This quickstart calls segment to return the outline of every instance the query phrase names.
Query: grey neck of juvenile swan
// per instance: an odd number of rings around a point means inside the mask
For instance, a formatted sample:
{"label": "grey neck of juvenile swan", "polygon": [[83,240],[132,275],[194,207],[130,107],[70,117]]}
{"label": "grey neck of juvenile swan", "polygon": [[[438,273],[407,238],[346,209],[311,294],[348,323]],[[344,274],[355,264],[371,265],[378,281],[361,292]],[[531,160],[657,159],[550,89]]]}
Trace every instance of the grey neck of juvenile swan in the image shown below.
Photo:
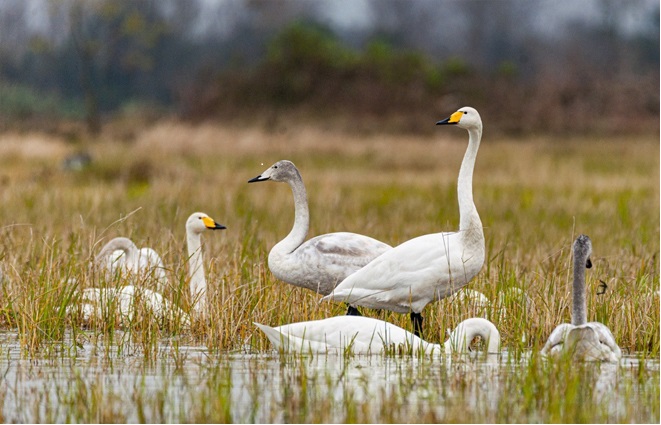
{"label": "grey neck of juvenile swan", "polygon": [[281,241],[277,245],[279,251],[284,252],[288,254],[294,251],[304,242],[309,230],[310,219],[306,189],[300,174],[296,170],[296,178],[287,181],[291,188],[293,194],[295,209],[295,218],[293,227],[289,234]]}
{"label": "grey neck of juvenile swan", "polygon": [[469,134],[469,141],[467,149],[462,162],[459,174],[457,188],[460,216],[460,225],[459,229],[464,236],[464,239],[470,239],[478,242],[484,239],[482,224],[475,205],[473,199],[472,183],[474,167],[479,147],[482,134],[482,126],[478,128],[468,130]]}
{"label": "grey neck of juvenile swan", "polygon": [[206,283],[201,244],[201,238],[200,234],[187,231],[187,242],[189,261],[190,287],[191,300],[194,304],[194,310],[198,311],[202,309],[206,301]]}
{"label": "grey neck of juvenile swan", "polygon": [[587,323],[586,301],[585,273],[587,258],[583,250],[574,248],[574,257],[573,296],[572,325],[577,326],[583,325]]}

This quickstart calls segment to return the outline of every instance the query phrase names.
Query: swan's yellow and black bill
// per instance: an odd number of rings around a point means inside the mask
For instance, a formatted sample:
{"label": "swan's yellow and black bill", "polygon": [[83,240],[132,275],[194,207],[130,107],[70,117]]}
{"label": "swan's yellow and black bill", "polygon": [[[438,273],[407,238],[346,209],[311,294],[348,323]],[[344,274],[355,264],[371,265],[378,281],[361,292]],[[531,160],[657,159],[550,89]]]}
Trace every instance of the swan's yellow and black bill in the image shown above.
{"label": "swan's yellow and black bill", "polygon": [[253,178],[248,181],[248,183],[258,182],[263,181],[269,180],[269,177],[262,177],[261,173],[260,175]]}
{"label": "swan's yellow and black bill", "polygon": [[437,122],[436,125],[448,125],[457,124],[460,120],[464,113],[460,111],[458,111],[454,113],[449,117],[443,120]]}
{"label": "swan's yellow and black bill", "polygon": [[204,217],[202,218],[203,222],[208,229],[216,230],[217,229],[225,229],[227,228],[223,225],[217,223],[210,217]]}

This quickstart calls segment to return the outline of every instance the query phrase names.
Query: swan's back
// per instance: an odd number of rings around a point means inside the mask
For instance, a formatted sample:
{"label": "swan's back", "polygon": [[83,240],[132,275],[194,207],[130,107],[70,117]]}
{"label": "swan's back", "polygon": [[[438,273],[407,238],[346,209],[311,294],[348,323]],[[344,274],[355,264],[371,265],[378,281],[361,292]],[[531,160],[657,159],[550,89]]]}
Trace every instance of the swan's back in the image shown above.
{"label": "swan's back", "polygon": [[597,322],[590,322],[584,325],[576,326],[566,323],[559,326],[553,331],[546,344],[540,353],[543,355],[557,357],[565,355],[569,355],[574,361],[595,361],[618,362],[622,355],[621,351],[609,329],[601,323]]}
{"label": "swan's back", "polygon": [[106,273],[106,279],[114,279],[118,277],[142,280],[155,280],[156,284],[154,289],[161,290],[167,285],[167,276],[164,264],[159,254],[154,250],[147,247],[139,249],[131,240],[125,237],[116,237],[107,243],[101,250],[97,257],[97,262]]}
{"label": "swan's back", "polygon": [[427,353],[435,348],[440,351],[440,347],[430,344],[401,328],[384,321],[360,316],[338,316],[321,320],[295,323],[274,328],[255,323],[266,335],[276,348],[284,351],[330,353],[341,354],[347,350],[355,354],[377,354],[400,349],[416,352],[421,351]]}

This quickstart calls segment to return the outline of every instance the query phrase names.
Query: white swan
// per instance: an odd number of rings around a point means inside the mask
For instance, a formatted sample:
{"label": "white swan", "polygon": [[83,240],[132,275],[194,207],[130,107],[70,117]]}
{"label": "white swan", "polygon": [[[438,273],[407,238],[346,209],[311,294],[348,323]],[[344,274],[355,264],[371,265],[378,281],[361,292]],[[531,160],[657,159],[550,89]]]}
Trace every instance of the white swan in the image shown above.
{"label": "white swan", "polygon": [[467,284],[482,268],[485,258],[485,243],[482,224],[473,200],[472,189],[473,170],[482,134],[482,124],[478,111],[469,107],[463,107],[446,119],[436,124],[453,124],[468,130],[469,136],[468,147],[461,165],[457,187],[460,217],[459,231],[424,235],[405,242],[381,255],[361,269],[350,275],[336,287],[332,293],[324,297],[323,300],[343,301],[355,305],[378,309],[386,309],[401,313],[410,313],[415,335],[422,335],[422,310],[429,303],[449,296]]}
{"label": "white swan", "polygon": [[579,235],[574,244],[574,254],[573,263],[574,271],[572,292],[573,292],[572,324],[562,324],[555,328],[542,350],[540,354],[555,356],[567,353],[577,360],[600,361],[617,362],[622,356],[621,351],[608,327],[598,322],[587,322],[585,276],[585,268],[591,268],[590,256],[592,251],[591,239],[585,235]]}
{"label": "white swan", "polygon": [[[249,183],[269,180],[288,183],[292,190],[295,206],[295,218],[293,227],[289,234],[271,249],[268,259],[269,268],[275,277],[290,284],[312,290],[323,295],[328,295],[336,285],[352,273],[363,267],[376,257],[392,248],[389,245],[367,236],[345,232],[330,233],[318,236],[306,241],[310,220],[306,190],[300,173],[291,161],[281,160],[270,167],[260,175],[250,180]],[[356,314],[357,310],[350,307],[349,314]]]}
{"label": "white swan", "polygon": [[402,328],[384,321],[367,317],[337,316],[321,320],[294,323],[274,328],[261,324],[255,323],[266,335],[273,345],[279,350],[303,353],[331,353],[342,354],[348,350],[354,354],[377,354],[405,350],[413,353],[440,354],[462,353],[468,351],[471,342],[478,335],[485,341],[489,353],[499,353],[500,335],[494,324],[484,318],[471,318],[460,323],[443,345],[429,343]]}
{"label": "white swan", "polygon": [[167,277],[162,259],[155,250],[146,247],[138,249],[134,242],[125,237],[116,237],[108,242],[101,250],[97,256],[97,263],[104,268],[107,274],[107,280],[119,275],[142,282],[149,279],[153,279],[156,283],[155,289],[159,291],[163,291],[167,283]]}
{"label": "white swan", "polygon": [[[166,299],[158,292],[135,285],[129,285],[121,287],[97,288],[90,288],[83,290],[80,298],[83,303],[80,308],[83,321],[88,322],[94,317],[103,317],[103,308],[114,308],[124,325],[132,320],[136,308],[135,303],[138,299],[159,319],[181,317],[182,323],[186,326],[190,324],[190,318],[178,307]],[[187,218],[186,229],[190,280],[189,285],[193,310],[198,313],[206,311],[206,294],[207,288],[204,270],[201,243],[201,233],[207,230],[225,229],[226,227],[217,223],[205,213],[197,212]],[[97,258],[102,264],[106,264],[106,256],[117,246],[125,246],[126,242],[122,241],[114,244],[107,244],[104,248],[109,247],[106,252],[102,251]],[[127,238],[115,238],[115,241]]]}
{"label": "white swan", "polygon": [[190,280],[189,285],[193,310],[198,313],[202,313],[206,311],[207,287],[203,262],[203,258],[201,240],[201,235],[204,231],[209,230],[226,229],[224,225],[219,224],[205,213],[197,212],[191,215],[187,220],[186,224],[187,246],[189,258],[189,270]]}

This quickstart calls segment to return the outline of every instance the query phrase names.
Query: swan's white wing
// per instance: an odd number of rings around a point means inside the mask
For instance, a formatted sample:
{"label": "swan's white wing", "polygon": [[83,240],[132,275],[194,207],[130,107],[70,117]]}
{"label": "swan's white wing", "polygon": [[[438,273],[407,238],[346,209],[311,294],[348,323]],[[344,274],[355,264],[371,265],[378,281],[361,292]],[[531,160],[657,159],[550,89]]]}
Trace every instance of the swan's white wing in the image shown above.
{"label": "swan's white wing", "polygon": [[323,298],[346,302],[371,308],[383,308],[402,313],[413,311],[420,312],[428,302],[446,297],[459,290],[480,270],[483,264],[483,258],[465,258],[458,233],[437,233],[418,237],[405,242],[381,255],[340,283],[331,294]]}
{"label": "swan's white wing", "polygon": [[575,327],[567,322],[556,327],[551,334],[541,352],[542,355],[556,355],[562,352],[563,347],[566,336],[570,330]]}
{"label": "swan's white wing", "polygon": [[253,323],[263,331],[276,349],[289,352],[304,353],[327,353],[335,351],[323,342],[316,341],[300,337],[283,332],[280,332],[278,328],[274,328],[257,323]]}
{"label": "swan's white wing", "polygon": [[121,270],[121,271],[125,271],[127,268],[127,257],[123,250],[115,250],[102,260],[102,264],[106,270],[112,273],[116,273]]}
{"label": "swan's white wing", "polygon": [[325,258],[321,265],[327,265],[330,268],[336,267],[340,269],[335,273],[346,273],[345,270],[350,269],[353,271],[363,267],[372,260],[393,247],[370,237],[358,234],[346,232],[338,232],[318,236],[310,239],[300,246],[296,251],[301,251],[301,255],[319,256]]}
{"label": "swan's white wing", "polygon": [[346,232],[338,232],[318,236],[306,241],[293,252],[274,261],[270,254],[269,261],[269,266],[273,272],[279,279],[296,285],[313,289],[322,294],[329,294],[335,286],[349,275],[360,269],[378,256],[393,248],[388,245],[370,237],[358,234]]}
{"label": "swan's white wing", "polygon": [[[122,296],[120,303],[123,312],[126,307],[133,313],[134,306],[133,305],[138,297],[141,302],[151,311],[158,320],[173,320],[178,316],[184,326],[188,326],[190,322],[189,316],[173,303],[163,297],[160,293],[144,288],[138,288],[134,286],[126,286],[121,289]],[[125,302],[127,305],[123,306]]]}
{"label": "swan's white wing", "polygon": [[167,284],[167,276],[164,264],[159,254],[154,250],[150,248],[140,248],[138,262],[135,271],[142,277],[150,277],[156,279],[158,284],[157,289],[162,291]]}
{"label": "swan's white wing", "polygon": [[265,333],[271,342],[278,348],[286,350],[341,353],[347,349],[356,354],[379,354],[390,348],[394,349],[400,346],[407,349],[428,351],[432,345],[399,327],[380,320],[359,316],[339,316],[321,320],[295,323],[276,328],[272,328],[257,324]]}
{"label": "swan's white wing", "polygon": [[542,355],[558,355],[570,351],[574,359],[584,361],[604,361],[617,362],[621,357],[621,352],[614,339],[609,329],[603,324],[596,322],[591,322],[585,325],[575,326],[568,324],[562,324],[555,329],[541,352]]}
{"label": "swan's white wing", "polygon": [[622,354],[620,348],[616,342],[614,337],[609,328],[603,324],[599,322],[589,322],[587,325],[594,329],[598,336],[599,341],[603,346],[604,351],[610,354],[606,357],[609,357],[608,361],[617,361],[621,358]]}

